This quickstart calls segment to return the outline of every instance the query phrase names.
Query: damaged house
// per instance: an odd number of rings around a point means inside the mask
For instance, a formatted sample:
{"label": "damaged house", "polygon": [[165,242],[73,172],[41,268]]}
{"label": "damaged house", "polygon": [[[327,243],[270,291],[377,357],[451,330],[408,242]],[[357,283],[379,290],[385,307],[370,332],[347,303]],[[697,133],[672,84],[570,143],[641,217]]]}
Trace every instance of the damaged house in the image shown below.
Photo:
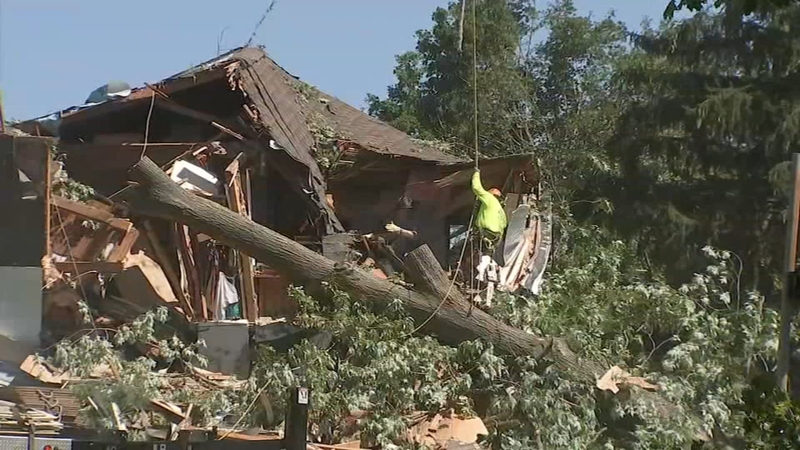
{"label": "damaged house", "polygon": [[[348,252],[341,246],[353,244],[341,234],[353,236],[383,232],[388,222],[416,233],[418,241],[427,244],[442,265],[447,267],[452,232],[467,225],[475,200],[469,186],[472,164],[442,151],[437,145],[419,141],[306,84],[286,72],[258,48],[244,48],[233,51],[157,83],[118,94],[116,98],[100,103],[81,106],[19,125],[26,133],[57,136],[67,174],[113,200],[127,185],[127,172],[144,154],[166,168],[173,164],[173,179],[202,177],[191,169],[202,168],[203,181],[195,183],[209,185],[211,199],[231,195],[218,187],[236,177],[243,200],[239,206],[252,220],[340,261]],[[498,187],[506,194],[505,202],[513,233],[521,232],[529,223],[520,228],[511,216],[526,194],[538,195],[537,175],[530,154],[481,162],[483,184]]]}
{"label": "damaged house", "polygon": [[[286,72],[259,48],[239,48],[159,82],[132,89],[111,84],[94,92],[86,104],[14,125],[32,137],[7,137],[3,144],[4,176],[18,185],[25,178],[38,186],[14,231],[15,254],[28,255],[25,261],[4,261],[4,266],[35,267],[38,275],[52,273],[44,311],[32,309],[25,314],[42,316],[53,341],[68,335],[78,312],[70,309],[74,294],[56,294],[60,274],[81,278],[81,295],[114,323],[124,323],[159,305],[169,305],[177,331],[188,338],[196,332],[206,339],[212,370],[246,378],[249,366],[245,353],[253,334],[248,328],[266,319],[290,319],[297,309],[285,293],[292,277],[183,224],[132,215],[124,206],[125,194],[136,186],[129,181],[129,170],[146,156],[185,190],[223,206],[334,261],[361,265],[379,279],[403,278],[405,254],[424,244],[441,267],[464,286],[481,285],[465,295],[490,301],[493,291],[539,290],[549,252],[551,224],[542,207],[536,163],[530,154],[481,161],[482,184],[502,189],[509,225],[489,274],[478,249],[462,252],[469,243],[463,238],[476,204],[470,184],[474,163],[447,153],[444,145],[417,140],[347,104],[312,87]],[[94,189],[95,194],[81,199],[52,192],[51,183],[63,169],[71,179]],[[5,202],[22,203],[22,191],[2,189]],[[50,160],[50,146],[57,146],[58,162]],[[460,274],[454,271],[466,254]],[[26,161],[35,154],[36,164]]]}

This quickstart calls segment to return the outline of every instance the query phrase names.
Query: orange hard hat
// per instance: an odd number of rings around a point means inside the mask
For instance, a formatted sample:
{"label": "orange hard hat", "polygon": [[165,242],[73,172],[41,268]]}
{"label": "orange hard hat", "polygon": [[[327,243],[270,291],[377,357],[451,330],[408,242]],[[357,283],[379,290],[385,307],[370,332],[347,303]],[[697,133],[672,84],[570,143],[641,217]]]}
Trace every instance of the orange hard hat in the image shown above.
{"label": "orange hard hat", "polygon": [[489,189],[489,192],[495,196],[499,197],[502,195],[500,190],[496,188],[493,188]]}

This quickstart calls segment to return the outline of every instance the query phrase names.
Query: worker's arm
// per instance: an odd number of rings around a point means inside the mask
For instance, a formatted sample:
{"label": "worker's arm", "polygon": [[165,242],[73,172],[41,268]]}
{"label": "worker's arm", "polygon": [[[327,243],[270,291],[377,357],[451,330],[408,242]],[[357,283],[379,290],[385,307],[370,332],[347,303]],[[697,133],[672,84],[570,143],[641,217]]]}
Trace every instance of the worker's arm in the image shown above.
{"label": "worker's arm", "polygon": [[472,181],[472,189],[477,198],[482,201],[486,201],[484,200],[492,197],[492,194],[485,190],[482,185],[480,177],[480,172],[477,168],[473,174]]}

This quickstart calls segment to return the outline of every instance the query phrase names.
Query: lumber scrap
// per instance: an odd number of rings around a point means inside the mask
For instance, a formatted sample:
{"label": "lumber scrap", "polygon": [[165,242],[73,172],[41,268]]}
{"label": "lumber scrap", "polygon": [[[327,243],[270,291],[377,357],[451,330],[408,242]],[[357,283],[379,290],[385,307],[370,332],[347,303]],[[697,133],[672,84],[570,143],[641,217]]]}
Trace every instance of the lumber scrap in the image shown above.
{"label": "lumber scrap", "polygon": [[193,309],[187,300],[181,285],[180,278],[168,254],[162,245],[153,227],[152,223],[148,220],[144,220],[142,223],[145,239],[148,245],[153,252],[157,263],[162,269],[171,287],[174,294],[189,317],[193,317],[194,313]]}
{"label": "lumber scrap", "polygon": [[191,319],[193,311],[184,298],[183,302],[175,296],[167,278],[159,265],[142,252],[130,256],[125,260],[125,269],[114,277],[114,282],[121,295],[127,300],[145,305],[153,305],[166,306],[173,309],[179,306],[183,309],[183,314]]}
{"label": "lumber scrap", "polygon": [[194,319],[200,319],[207,320],[207,311],[202,311],[203,300],[204,295],[197,268],[193,251],[190,240],[189,229],[186,225],[175,224],[175,234],[178,245],[179,260],[186,274],[186,278],[190,298],[188,302],[192,311],[195,311]]}
{"label": "lumber scrap", "polygon": [[107,260],[110,262],[120,262],[128,255],[139,237],[139,231],[130,224],[125,231],[123,237],[111,252]]}
{"label": "lumber scrap", "polygon": [[128,232],[130,225],[130,221],[116,217],[111,212],[85,204],[58,196],[53,196],[51,200],[53,205],[61,210],[74,214],[85,219],[97,221],[105,224],[124,232]]}

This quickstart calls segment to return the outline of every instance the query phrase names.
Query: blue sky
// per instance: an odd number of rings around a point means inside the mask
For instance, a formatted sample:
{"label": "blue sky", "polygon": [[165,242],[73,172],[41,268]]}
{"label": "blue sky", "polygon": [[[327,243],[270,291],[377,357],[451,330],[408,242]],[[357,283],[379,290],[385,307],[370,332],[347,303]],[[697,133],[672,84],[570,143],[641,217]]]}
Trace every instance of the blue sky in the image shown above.
{"label": "blue sky", "polygon": [[[248,40],[270,0],[201,1],[197,0],[140,0],[133,2],[90,0],[0,0],[0,88],[3,92],[6,118],[27,119],[84,102],[91,91],[110,80],[123,80],[134,86],[158,80],[215,56],[219,42],[223,51],[241,45]],[[264,45],[272,57],[292,73],[351,104],[361,107],[367,93],[385,94],[386,86],[393,82],[394,55],[414,48],[414,31],[431,25],[431,14],[436,7],[445,5],[447,0],[279,0],[261,27],[254,42]],[[658,21],[667,0],[575,0],[580,12],[602,16],[611,9],[630,27],[638,27],[645,15]]]}

